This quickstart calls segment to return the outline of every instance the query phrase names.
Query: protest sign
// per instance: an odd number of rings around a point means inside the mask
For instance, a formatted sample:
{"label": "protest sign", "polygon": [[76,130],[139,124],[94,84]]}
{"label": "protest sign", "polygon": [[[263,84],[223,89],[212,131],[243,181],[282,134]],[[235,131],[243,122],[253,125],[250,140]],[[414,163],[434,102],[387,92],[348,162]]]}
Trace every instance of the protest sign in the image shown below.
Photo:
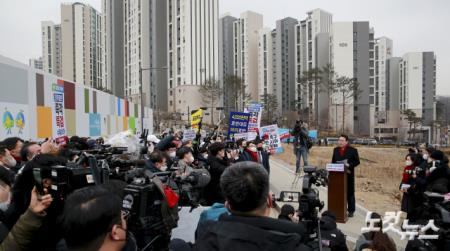
{"label": "protest sign", "polygon": [[265,141],[267,145],[267,150],[273,153],[282,151],[281,141],[278,132],[278,127],[275,123],[274,125],[265,126],[260,128],[260,133],[261,137],[266,139]]}
{"label": "protest sign", "polygon": [[187,129],[183,131],[183,141],[194,140],[196,137],[196,131],[193,129]]}
{"label": "protest sign", "polygon": [[230,119],[228,132],[228,136],[229,138],[233,138],[235,133],[240,133],[247,132],[248,127],[249,113],[237,112],[230,112]]}
{"label": "protest sign", "polygon": [[258,103],[251,103],[243,111],[250,114],[249,118],[248,127],[248,131],[251,132],[257,132],[259,129],[261,120],[262,108],[262,104]]}
{"label": "protest sign", "polygon": [[193,129],[197,132],[199,128],[199,124],[201,121],[203,117],[203,110],[201,109],[196,110],[192,111],[190,117],[191,115],[191,125],[192,129]]}

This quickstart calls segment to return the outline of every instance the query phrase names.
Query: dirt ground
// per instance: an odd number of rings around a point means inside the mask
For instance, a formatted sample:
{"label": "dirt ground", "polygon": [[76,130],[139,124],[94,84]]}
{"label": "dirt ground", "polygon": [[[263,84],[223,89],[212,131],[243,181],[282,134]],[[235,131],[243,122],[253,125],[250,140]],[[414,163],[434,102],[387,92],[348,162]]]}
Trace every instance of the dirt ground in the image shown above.
{"label": "dirt ground", "polygon": [[[360,146],[357,147],[359,154],[361,163],[356,170],[356,196],[357,202],[369,210],[377,212],[383,215],[387,211],[399,211],[400,207],[401,195],[398,188],[400,182],[404,164],[404,158],[407,153],[407,148],[383,147],[370,147]],[[315,146],[310,150],[309,160],[309,164],[321,168],[325,168],[326,164],[331,162],[333,147],[323,147]],[[284,152],[272,157],[276,159],[278,158],[290,164],[295,166],[295,157],[292,149],[292,145],[284,144]]]}

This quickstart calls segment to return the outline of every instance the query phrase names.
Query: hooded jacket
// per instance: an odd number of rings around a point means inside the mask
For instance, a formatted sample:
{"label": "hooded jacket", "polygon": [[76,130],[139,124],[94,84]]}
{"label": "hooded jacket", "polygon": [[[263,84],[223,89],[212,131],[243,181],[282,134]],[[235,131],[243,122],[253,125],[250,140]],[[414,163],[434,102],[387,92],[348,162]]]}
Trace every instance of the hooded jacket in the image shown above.
{"label": "hooded jacket", "polygon": [[332,214],[328,214],[324,212],[320,220],[321,237],[322,241],[329,241],[329,245],[328,245],[331,249],[331,251],[347,251],[348,249],[346,243],[346,238],[344,234],[337,228],[336,219],[334,215]]}

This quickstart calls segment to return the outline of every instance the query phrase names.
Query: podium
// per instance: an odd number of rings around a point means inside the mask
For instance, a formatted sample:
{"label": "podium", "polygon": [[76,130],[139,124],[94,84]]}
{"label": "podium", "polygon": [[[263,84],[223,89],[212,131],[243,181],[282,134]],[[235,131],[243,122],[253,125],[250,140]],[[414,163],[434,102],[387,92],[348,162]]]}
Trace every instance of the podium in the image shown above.
{"label": "podium", "polygon": [[342,164],[327,164],[326,168],[328,172],[328,210],[333,212],[336,216],[336,221],[340,223],[344,223],[348,220],[347,211],[347,168]]}

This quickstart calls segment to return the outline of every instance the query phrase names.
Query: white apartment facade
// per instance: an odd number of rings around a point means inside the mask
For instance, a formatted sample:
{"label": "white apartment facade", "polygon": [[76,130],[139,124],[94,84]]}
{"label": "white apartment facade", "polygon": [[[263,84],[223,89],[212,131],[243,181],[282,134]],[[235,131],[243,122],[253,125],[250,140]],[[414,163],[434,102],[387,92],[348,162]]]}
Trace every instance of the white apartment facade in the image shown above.
{"label": "white apartment facade", "polygon": [[[188,112],[205,106],[199,93],[199,86],[210,80],[219,81],[219,36],[218,32],[219,10],[219,0],[169,0],[167,3],[167,17],[168,71],[168,111],[178,113],[183,120],[188,120]],[[211,107],[208,107],[207,115],[204,121],[210,121],[211,111]],[[212,106],[216,107],[222,104],[221,100],[217,100]],[[214,118],[218,119],[217,113],[214,109]]]}
{"label": "white apartment facade", "polygon": [[276,95],[277,100],[278,104],[277,113],[281,114],[282,107],[281,106],[282,95],[281,91],[281,85],[277,85],[276,66],[276,37],[277,35],[276,30],[265,28],[260,31],[259,39],[258,52],[258,96],[261,98],[266,94]]}
{"label": "white apartment facade", "polygon": [[417,116],[422,118],[424,125],[430,125],[436,118],[436,58],[434,52],[412,52],[404,54],[401,60],[399,68],[400,72],[399,97],[400,103],[399,101],[400,110],[403,111],[409,109],[415,112]]}
{"label": "white apartment facade", "polygon": [[303,110],[307,109],[309,114],[309,120],[320,118],[328,114],[328,95],[321,95],[318,90],[311,85],[304,86],[300,84],[299,79],[303,77],[303,73],[315,68],[321,68],[329,64],[329,35],[332,25],[332,14],[320,9],[315,9],[307,13],[307,18],[299,22],[295,29],[295,79],[296,83],[295,88],[295,99],[297,110]]}
{"label": "white apartment facade", "polygon": [[364,135],[369,136],[373,128],[374,123],[373,110],[372,101],[369,96],[370,78],[373,78],[374,70],[370,66],[374,56],[374,31],[370,27],[368,22],[335,22],[332,27],[331,36],[331,43],[330,60],[337,75],[355,79],[359,83],[358,90],[359,94],[357,98],[349,97],[343,103],[342,93],[337,93],[332,96],[330,107],[330,127],[334,128],[337,132],[343,131],[350,134]]}
{"label": "white apartment facade", "polygon": [[61,4],[61,47],[62,77],[71,81],[80,83],[95,88],[103,88],[103,64],[104,54],[102,38],[102,14],[89,5],[79,3]]}
{"label": "white apartment facade", "polygon": [[393,44],[392,40],[386,37],[380,37],[375,40],[374,51],[374,65],[371,63],[370,67],[375,67],[374,78],[374,83],[371,83],[370,90],[370,95],[374,97],[375,115],[376,119],[378,123],[386,123],[387,119],[386,115],[388,99],[388,86],[387,65],[387,60],[392,57],[393,49]]}
{"label": "white apartment facade", "polygon": [[43,71],[54,74],[61,77],[61,26],[50,21],[41,21],[42,53],[42,57]]}
{"label": "white apartment facade", "polygon": [[249,11],[246,12],[242,13],[239,19],[234,22],[233,32],[234,40],[233,47],[234,53],[233,66],[236,76],[238,76],[242,79],[246,86],[246,94],[249,94],[252,101],[258,101],[260,100],[258,88],[258,54],[259,32],[263,27],[263,15]]}

